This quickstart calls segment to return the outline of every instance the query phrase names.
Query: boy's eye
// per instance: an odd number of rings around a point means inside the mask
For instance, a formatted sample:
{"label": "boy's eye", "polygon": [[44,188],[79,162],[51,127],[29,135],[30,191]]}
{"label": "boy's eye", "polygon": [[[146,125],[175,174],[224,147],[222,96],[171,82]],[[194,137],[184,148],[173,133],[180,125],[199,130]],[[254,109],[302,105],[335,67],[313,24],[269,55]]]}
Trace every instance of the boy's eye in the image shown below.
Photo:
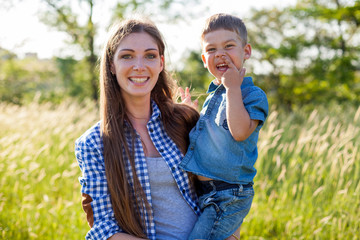
{"label": "boy's eye", "polygon": [[213,52],[217,49],[213,48],[210,48],[205,51],[209,52]]}
{"label": "boy's eye", "polygon": [[230,48],[234,46],[233,44],[228,44],[224,47],[226,48]]}

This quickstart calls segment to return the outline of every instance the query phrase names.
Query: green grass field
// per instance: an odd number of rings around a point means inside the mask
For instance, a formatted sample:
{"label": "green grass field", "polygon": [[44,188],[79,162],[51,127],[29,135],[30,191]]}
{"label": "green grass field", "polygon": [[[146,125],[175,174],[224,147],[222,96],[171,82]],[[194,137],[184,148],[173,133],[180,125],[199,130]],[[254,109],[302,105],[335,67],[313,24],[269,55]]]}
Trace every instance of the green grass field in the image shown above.
{"label": "green grass field", "polygon": [[[323,108],[312,111],[299,110],[291,114],[271,109],[271,113],[261,133],[259,143],[259,158],[256,164],[258,171],[255,181],[255,197],[251,211],[243,223],[241,235],[241,239],[360,239],[360,108],[335,106],[330,109]],[[98,113],[94,105],[90,104],[79,105],[74,103],[67,102],[58,106],[33,104],[23,107],[0,104],[0,239],[83,239],[89,228],[80,205],[80,185],[77,178],[81,175],[74,156],[74,140],[98,120]]]}

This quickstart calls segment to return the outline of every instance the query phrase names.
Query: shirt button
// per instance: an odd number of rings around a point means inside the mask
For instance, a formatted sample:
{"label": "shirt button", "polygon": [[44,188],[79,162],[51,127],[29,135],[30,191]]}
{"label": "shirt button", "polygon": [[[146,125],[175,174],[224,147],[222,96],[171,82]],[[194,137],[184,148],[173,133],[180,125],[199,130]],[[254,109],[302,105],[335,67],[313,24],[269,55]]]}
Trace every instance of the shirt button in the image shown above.
{"label": "shirt button", "polygon": [[186,191],[183,189],[182,192],[184,195]]}
{"label": "shirt button", "polygon": [[154,130],[151,128],[148,130],[152,133]]}
{"label": "shirt button", "polygon": [[161,153],[165,151],[162,149],[159,150]]}
{"label": "shirt button", "polygon": [[194,150],[194,149],[193,145],[191,148],[190,146],[190,150]]}
{"label": "shirt button", "polygon": [[196,207],[193,209],[196,211],[199,209]]}
{"label": "shirt button", "polygon": [[175,167],[170,168],[173,170],[171,171],[175,171]]}

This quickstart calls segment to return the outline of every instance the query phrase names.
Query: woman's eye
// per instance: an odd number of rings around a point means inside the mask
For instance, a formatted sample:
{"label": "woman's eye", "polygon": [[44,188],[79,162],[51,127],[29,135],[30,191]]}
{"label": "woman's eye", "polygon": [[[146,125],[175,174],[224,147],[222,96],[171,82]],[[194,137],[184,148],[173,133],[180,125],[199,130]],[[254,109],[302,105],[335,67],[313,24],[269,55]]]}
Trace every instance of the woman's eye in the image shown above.
{"label": "woman's eye", "polygon": [[126,55],[122,55],[121,58],[124,59],[130,59],[133,57],[129,54],[124,54]]}
{"label": "woman's eye", "polygon": [[148,59],[155,59],[157,56],[154,54],[147,54],[146,57]]}

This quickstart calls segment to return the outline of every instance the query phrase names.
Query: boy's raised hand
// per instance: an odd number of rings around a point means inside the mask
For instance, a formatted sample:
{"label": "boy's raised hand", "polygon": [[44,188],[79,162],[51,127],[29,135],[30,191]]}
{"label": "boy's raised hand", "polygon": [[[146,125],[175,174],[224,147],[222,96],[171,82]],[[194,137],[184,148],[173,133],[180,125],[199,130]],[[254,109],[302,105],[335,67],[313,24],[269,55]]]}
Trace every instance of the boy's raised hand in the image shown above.
{"label": "boy's raised hand", "polygon": [[229,57],[225,55],[223,55],[222,58],[228,66],[228,69],[223,74],[221,80],[225,88],[236,88],[240,87],[243,81],[243,79],[245,75],[246,70],[245,68],[241,68],[239,71]]}
{"label": "boy's raised hand", "polygon": [[179,87],[178,90],[179,90],[182,103],[194,108],[194,109],[198,110],[198,99],[196,99],[193,103],[191,100],[190,88],[186,87],[184,92],[184,89],[181,87]]}

